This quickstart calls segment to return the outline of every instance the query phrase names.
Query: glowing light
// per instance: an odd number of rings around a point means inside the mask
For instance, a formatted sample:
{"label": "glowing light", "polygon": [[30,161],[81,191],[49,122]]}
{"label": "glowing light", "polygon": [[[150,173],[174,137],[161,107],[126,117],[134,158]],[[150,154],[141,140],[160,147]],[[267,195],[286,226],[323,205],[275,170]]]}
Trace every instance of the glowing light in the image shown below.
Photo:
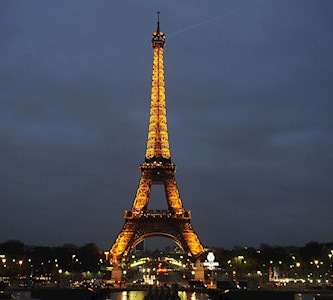
{"label": "glowing light", "polygon": [[162,158],[170,159],[170,150],[169,145],[167,124],[164,80],[163,48],[156,46],[154,47],[153,68],[151,98],[150,116],[148,134],[148,138],[146,152],[146,159],[157,158],[164,157]]}
{"label": "glowing light", "polygon": [[122,300],[127,300],[128,299],[127,295],[128,297],[127,291],[123,291],[122,294]]}
{"label": "glowing light", "polygon": [[215,257],[213,252],[209,252],[207,256],[207,257],[208,262],[214,262],[215,258]]}

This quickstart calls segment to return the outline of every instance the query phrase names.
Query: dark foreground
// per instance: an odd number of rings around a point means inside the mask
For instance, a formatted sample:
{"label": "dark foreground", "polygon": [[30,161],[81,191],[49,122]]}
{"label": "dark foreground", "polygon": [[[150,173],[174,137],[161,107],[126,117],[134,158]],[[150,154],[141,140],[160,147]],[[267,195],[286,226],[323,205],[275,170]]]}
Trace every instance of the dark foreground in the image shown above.
{"label": "dark foreground", "polygon": [[[265,290],[240,290],[224,292],[219,292],[215,290],[197,290],[191,289],[187,292],[195,292],[207,294],[207,298],[213,300],[292,300],[305,300],[309,299],[318,300],[333,300],[333,296],[332,291],[321,291],[320,293],[312,291],[301,292],[297,291]],[[30,290],[32,298],[42,300],[105,300],[110,299],[110,294],[124,291],[124,289],[114,289],[110,290],[104,289],[99,290],[81,289],[47,289],[36,289]],[[0,293],[0,299],[10,299],[10,290],[5,293]],[[163,300],[165,299],[160,297],[156,298],[153,299]],[[166,300],[171,298],[165,298]]]}

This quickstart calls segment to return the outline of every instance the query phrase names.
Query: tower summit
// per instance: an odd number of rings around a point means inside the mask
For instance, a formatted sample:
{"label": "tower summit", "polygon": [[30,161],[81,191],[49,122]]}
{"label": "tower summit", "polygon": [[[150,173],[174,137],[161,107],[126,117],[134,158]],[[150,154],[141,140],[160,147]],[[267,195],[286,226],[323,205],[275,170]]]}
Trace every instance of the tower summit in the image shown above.
{"label": "tower summit", "polygon": [[160,30],[159,13],[161,12],[157,12],[158,15],[157,28],[156,32],[153,33],[152,43],[152,47],[155,49],[156,48],[164,48],[165,44],[165,38],[164,34]]}
{"label": "tower summit", "polygon": [[[141,177],[137,191],[131,210],[125,210],[125,223],[110,251],[109,259],[111,264],[117,265],[122,261],[126,261],[129,254],[135,246],[145,239],[154,236],[162,236],[173,240],[186,253],[194,259],[196,259],[204,253],[204,249],[199,240],[190,222],[191,218],[191,212],[184,209],[181,200],[175,178],[176,167],[171,161],[168,133],[166,111],[166,103],[164,77],[164,65],[163,52],[166,44],[164,34],[160,31],[159,12],[158,13],[157,31],[153,33],[152,41],[153,55],[152,86],[151,91],[150,112],[147,145],[145,158],[144,162],[140,165]],[[167,210],[148,210],[148,207],[152,186],[158,184],[164,184],[167,206]]]}

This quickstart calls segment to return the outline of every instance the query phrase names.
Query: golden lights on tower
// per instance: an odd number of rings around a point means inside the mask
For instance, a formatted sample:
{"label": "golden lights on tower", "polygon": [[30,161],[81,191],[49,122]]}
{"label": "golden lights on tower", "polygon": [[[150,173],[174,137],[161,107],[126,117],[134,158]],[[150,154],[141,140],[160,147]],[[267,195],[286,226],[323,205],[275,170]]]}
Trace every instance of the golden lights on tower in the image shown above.
{"label": "golden lights on tower", "polygon": [[[183,250],[194,258],[198,257],[204,253],[204,249],[191,224],[190,225],[191,212],[184,210],[174,175],[176,171],[176,167],[171,161],[167,124],[165,86],[164,77],[164,56],[165,38],[164,33],[160,31],[158,18],[157,29],[153,34],[151,45],[153,49],[153,60],[152,81],[148,135],[145,158],[145,161],[140,165],[141,177],[132,208],[125,211],[125,223],[110,251],[109,259],[112,264],[116,265],[121,261],[126,260],[126,257],[131,251],[136,244],[148,237],[153,236],[164,236],[171,239],[183,249]],[[167,210],[152,211],[148,209],[149,200],[153,184],[162,184],[164,185],[168,208]]]}
{"label": "golden lights on tower", "polygon": [[158,158],[170,159],[170,151],[168,135],[166,111],[166,103],[164,77],[164,62],[163,53],[165,45],[165,36],[159,29],[159,20],[157,30],[157,31],[153,33],[152,41],[153,53],[153,65],[152,80],[151,99],[150,114],[146,155],[147,160]]}

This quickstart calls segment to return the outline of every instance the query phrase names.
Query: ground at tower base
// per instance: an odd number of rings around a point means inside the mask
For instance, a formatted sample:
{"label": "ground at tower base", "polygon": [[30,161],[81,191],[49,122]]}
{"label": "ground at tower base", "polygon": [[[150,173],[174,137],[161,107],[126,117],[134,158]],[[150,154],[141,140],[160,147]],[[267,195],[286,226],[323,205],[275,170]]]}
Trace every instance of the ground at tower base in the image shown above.
{"label": "ground at tower base", "polygon": [[0,290],[6,291],[7,295],[19,290],[30,291],[33,298],[40,299],[56,299],[49,295],[58,295],[58,299],[66,299],[67,295],[71,295],[69,299],[87,299],[88,295],[92,299],[106,299],[109,292],[119,292],[135,290],[143,290],[148,294],[149,288],[174,287],[180,292],[186,290],[189,296],[193,292],[206,294],[209,299],[251,299],[255,292],[255,299],[291,299],[300,293],[325,296],[332,295],[333,288],[332,265],[333,243],[321,243],[311,242],[302,247],[284,247],[264,245],[257,249],[250,247],[236,247],[232,249],[213,248],[209,249],[214,253],[215,261],[220,265],[211,271],[208,267],[204,267],[204,280],[200,281],[193,280],[195,270],[184,253],[180,252],[178,247],[152,251],[144,250],[133,251],[127,266],[122,271],[121,281],[117,282],[110,280],[111,276],[106,256],[103,250],[91,243],[80,247],[72,245],[66,245],[59,247],[28,246],[18,241],[8,241],[0,244]]}

